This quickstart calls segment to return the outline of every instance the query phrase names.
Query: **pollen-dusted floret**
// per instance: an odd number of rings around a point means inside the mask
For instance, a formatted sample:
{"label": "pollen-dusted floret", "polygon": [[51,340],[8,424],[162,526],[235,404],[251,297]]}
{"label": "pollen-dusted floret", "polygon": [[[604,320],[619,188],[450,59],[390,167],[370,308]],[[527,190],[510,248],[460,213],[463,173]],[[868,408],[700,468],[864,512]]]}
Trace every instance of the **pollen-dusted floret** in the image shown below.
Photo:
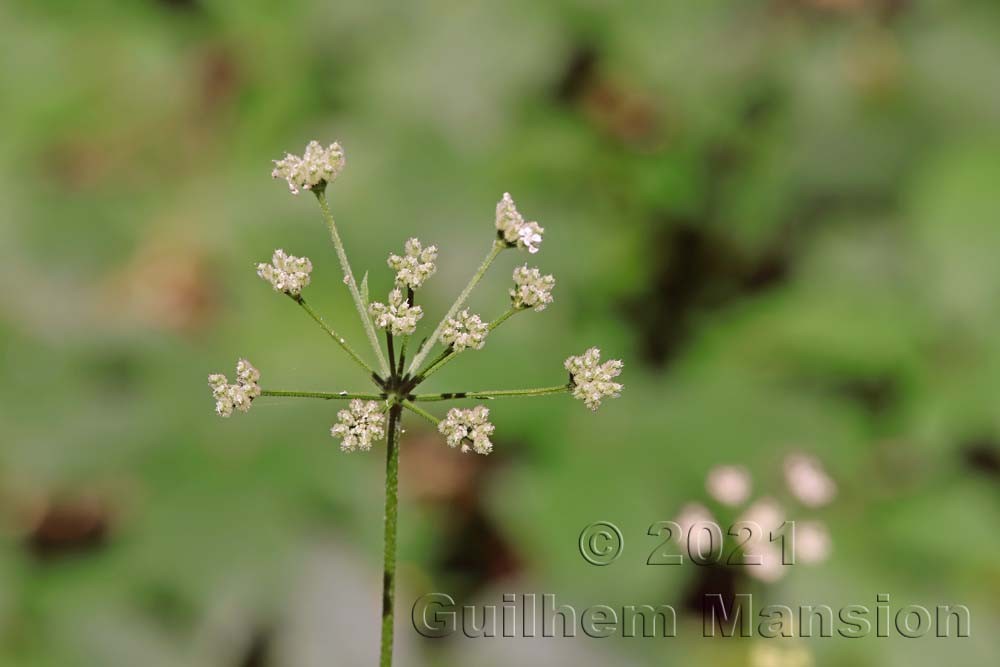
{"label": "pollen-dusted floret", "polygon": [[259,396],[259,388],[258,384],[260,379],[260,372],[245,359],[238,360],[236,369],[238,382],[243,385],[256,387]]}
{"label": "pollen-dusted floret", "polygon": [[288,153],[283,159],[274,161],[275,167],[272,172],[272,178],[280,178],[286,180],[292,193],[297,194],[302,190],[309,190],[335,180],[345,165],[345,156],[342,147],[336,142],[324,148],[320,143],[314,140],[307,145],[303,155],[299,156]]}
{"label": "pollen-dusted floret", "polygon": [[286,254],[282,249],[276,249],[273,254],[271,263],[258,263],[257,268],[257,274],[272,285],[275,291],[282,292],[297,297],[310,282],[310,274],[312,270],[312,265],[309,259],[305,257],[301,258]]}
{"label": "pollen-dusted floret", "polygon": [[331,428],[331,435],[342,440],[341,447],[342,451],[352,452],[358,450],[366,451],[371,449],[372,443],[385,437],[386,433],[385,424],[386,420],[383,405],[376,401],[365,401],[358,399],[352,399],[348,408],[338,411],[338,423]]}
{"label": "pollen-dusted floret", "polygon": [[461,445],[462,452],[468,452],[470,448],[466,441],[471,442],[471,449],[480,454],[489,454],[493,447],[490,438],[495,429],[494,425],[488,421],[489,409],[482,405],[469,409],[452,408],[438,426],[439,431],[446,436],[446,440],[449,446],[454,447]]}
{"label": "pollen-dusted floret", "polygon": [[515,287],[509,291],[514,308],[521,309],[533,308],[538,311],[544,310],[547,305],[553,301],[551,293],[556,281],[552,275],[542,275],[538,268],[528,268],[526,264],[514,269],[513,276]]}
{"label": "pollen-dusted floret", "polygon": [[236,384],[229,384],[225,375],[219,374],[208,375],[208,382],[216,403],[216,413],[223,417],[230,417],[235,409],[244,412],[248,411],[254,398],[260,396],[261,392],[259,384],[260,372],[245,359],[240,359],[236,366],[237,380]]}
{"label": "pollen-dusted floret", "polygon": [[371,303],[368,310],[376,326],[382,329],[387,330],[394,336],[411,334],[415,331],[416,325],[423,314],[421,306],[411,306],[400,289],[396,288],[391,291],[388,298],[388,305],[378,302]]}
{"label": "pollen-dusted floret", "polygon": [[448,320],[441,334],[441,340],[458,352],[470,348],[479,350],[484,346],[486,337],[489,332],[489,325],[481,320],[480,315],[472,314],[467,309],[463,309],[456,317]]}
{"label": "pollen-dusted floret", "polygon": [[524,217],[519,213],[514,202],[509,193],[505,193],[496,206],[496,227],[498,231],[498,235],[509,247],[527,248],[529,252],[533,254],[538,252],[544,230],[537,222],[525,221]]}
{"label": "pollen-dusted floret", "polygon": [[619,360],[610,360],[600,364],[600,350],[594,346],[579,356],[571,356],[566,360],[564,365],[571,375],[573,387],[573,397],[582,400],[592,411],[596,411],[604,397],[616,398],[620,395],[622,384],[612,381],[615,377],[619,376],[624,364]]}
{"label": "pollen-dusted floret", "polygon": [[388,259],[388,266],[397,272],[395,280],[397,286],[415,289],[421,287],[425,280],[436,272],[437,247],[433,245],[423,248],[421,242],[415,238],[411,238],[406,241],[403,256],[391,254]]}

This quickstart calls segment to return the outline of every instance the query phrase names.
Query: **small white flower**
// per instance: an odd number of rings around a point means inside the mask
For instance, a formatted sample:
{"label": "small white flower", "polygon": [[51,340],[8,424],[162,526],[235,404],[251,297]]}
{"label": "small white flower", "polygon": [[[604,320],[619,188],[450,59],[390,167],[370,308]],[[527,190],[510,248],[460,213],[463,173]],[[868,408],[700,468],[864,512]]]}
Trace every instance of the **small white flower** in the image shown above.
{"label": "small white flower", "polygon": [[719,465],[710,470],[706,479],[706,488],[709,494],[720,503],[729,506],[736,506],[746,501],[750,494],[751,488],[751,476],[744,466],[733,465]]}
{"label": "small white flower", "polygon": [[762,540],[767,541],[773,532],[777,532],[785,520],[785,510],[775,499],[768,497],[764,497],[754,502],[740,517],[740,521],[753,523],[760,527],[761,531],[754,530],[748,542],[755,543]]}
{"label": "small white flower", "polygon": [[782,550],[772,540],[772,536],[777,534],[785,519],[785,509],[773,498],[765,497],[756,501],[744,512],[738,521],[754,524],[747,540],[744,544],[748,560],[745,565],[748,574],[765,582],[773,582],[783,577],[785,573]]}
{"label": "small white flower", "polygon": [[471,449],[480,454],[489,454],[492,450],[492,443],[490,437],[495,429],[494,425],[488,421],[489,409],[481,405],[470,409],[452,408],[438,426],[439,431],[446,436],[446,440],[449,446],[454,447],[461,445],[462,452],[468,452],[470,448],[464,441],[469,440],[472,444]]}
{"label": "small white flower", "polygon": [[260,372],[245,359],[238,360],[236,369],[238,382],[243,385],[254,386],[258,384],[260,377]]}
{"label": "small white flower", "polygon": [[237,380],[236,384],[229,384],[225,375],[219,374],[208,375],[208,382],[216,403],[216,413],[223,417],[230,417],[235,409],[244,412],[248,411],[254,398],[260,396],[261,392],[259,384],[260,372],[245,359],[240,359],[236,366]]}
{"label": "small white flower", "polygon": [[596,411],[605,397],[616,398],[620,395],[622,384],[612,381],[615,377],[619,376],[623,367],[622,360],[609,360],[602,364],[600,362],[600,349],[592,347],[579,356],[570,356],[564,363],[565,368],[569,371],[574,388],[573,397],[582,400],[592,411]]}
{"label": "small white flower", "polygon": [[387,262],[390,268],[397,271],[395,281],[397,286],[415,289],[421,287],[424,281],[436,272],[437,247],[433,245],[423,248],[420,241],[415,238],[409,238],[405,244],[405,256],[390,254]]}
{"label": "small white flower", "polygon": [[410,306],[400,289],[396,288],[391,291],[388,298],[388,305],[378,302],[371,303],[368,310],[377,327],[390,331],[394,336],[411,334],[415,331],[416,325],[423,315],[422,308],[418,306]]}
{"label": "small white flower", "polygon": [[795,550],[799,562],[807,564],[812,564],[824,561],[829,557],[832,549],[832,541],[828,529],[821,521],[805,521],[796,524],[794,536]]}
{"label": "small white flower", "polygon": [[360,450],[365,451],[370,450],[373,443],[385,437],[386,433],[385,424],[385,416],[382,404],[376,401],[365,401],[358,399],[352,399],[349,408],[338,411],[338,423],[331,428],[331,436],[342,439],[341,450],[349,452]]}
{"label": "small white flower", "polygon": [[335,180],[345,164],[345,156],[342,148],[337,141],[325,148],[318,142],[314,140],[307,145],[303,155],[299,156],[288,153],[283,159],[274,161],[275,167],[272,172],[272,178],[281,178],[287,181],[290,191],[296,195],[302,190],[309,190]]}
{"label": "small white flower", "polygon": [[452,346],[457,353],[469,348],[478,350],[484,346],[486,337],[489,332],[489,325],[481,320],[479,315],[469,313],[468,309],[463,309],[456,317],[448,320],[441,334],[441,340],[447,345]]}
{"label": "small white flower", "polygon": [[[786,568],[780,547],[771,542],[763,542],[755,545],[747,554],[748,559],[744,566],[748,574],[766,583],[774,583],[783,577],[786,573]],[[754,556],[760,558],[751,558]]]}
{"label": "small white flower", "polygon": [[821,507],[831,502],[836,495],[837,489],[836,483],[828,476],[818,459],[804,454],[791,454],[784,460],[784,471],[785,479],[790,491],[800,502],[809,507]]}
{"label": "small white flower", "polygon": [[514,269],[513,276],[515,287],[509,291],[513,305],[517,309],[533,308],[538,311],[544,310],[547,305],[553,301],[551,293],[556,281],[552,275],[541,275],[538,268],[528,268],[526,264]]}
{"label": "small white flower", "polygon": [[496,227],[498,231],[498,235],[509,247],[527,248],[529,252],[533,254],[538,252],[544,230],[537,222],[526,221],[518,211],[514,202],[509,193],[505,193],[496,206]]}
{"label": "small white flower", "polygon": [[310,274],[312,270],[312,265],[309,259],[304,257],[301,258],[286,254],[282,249],[276,249],[273,254],[271,264],[261,263],[257,264],[257,274],[272,285],[275,290],[297,297],[310,282]]}
{"label": "small white flower", "polygon": [[716,524],[714,518],[709,509],[699,503],[693,502],[683,506],[675,519],[675,523],[677,523],[681,530],[680,534],[672,536],[676,541],[683,545],[687,545],[692,528],[708,524]]}

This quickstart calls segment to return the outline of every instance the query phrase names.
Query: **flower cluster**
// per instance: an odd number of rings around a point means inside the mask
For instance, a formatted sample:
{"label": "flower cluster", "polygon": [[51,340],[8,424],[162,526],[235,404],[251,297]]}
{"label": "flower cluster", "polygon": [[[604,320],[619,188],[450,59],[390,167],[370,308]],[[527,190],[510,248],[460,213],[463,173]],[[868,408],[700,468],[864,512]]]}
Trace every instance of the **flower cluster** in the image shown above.
{"label": "flower cluster", "polygon": [[439,431],[446,436],[447,444],[452,447],[461,446],[462,452],[468,452],[470,448],[467,442],[471,442],[471,449],[480,454],[486,455],[492,451],[492,443],[489,437],[493,434],[495,427],[488,420],[490,410],[484,406],[480,405],[470,409],[452,408],[438,426]]}
{"label": "flower cluster", "polygon": [[542,311],[553,299],[551,292],[555,284],[555,278],[551,275],[542,275],[538,268],[528,268],[526,264],[514,269],[513,276],[515,287],[510,290],[511,299],[514,308],[519,309],[533,308],[537,311]]}
{"label": "flower cluster", "polygon": [[312,265],[309,259],[305,257],[301,258],[286,254],[282,249],[276,249],[273,254],[271,264],[261,263],[257,264],[257,274],[272,285],[275,291],[282,292],[292,296],[298,296],[301,292],[310,282],[310,274],[312,270]]}
{"label": "flower cluster", "polygon": [[509,193],[505,193],[496,206],[496,217],[495,222],[499,238],[510,247],[526,248],[531,254],[538,253],[544,230],[537,222],[526,221],[518,211]]}
{"label": "flower cluster", "polygon": [[[771,584],[787,574],[787,554],[775,539],[775,535],[784,535],[791,545],[795,561],[804,564],[816,564],[828,559],[832,550],[832,539],[828,529],[822,521],[814,519],[794,521],[794,529],[789,531],[785,525],[787,515],[785,506],[774,497],[764,494],[740,511],[733,529],[744,526],[741,531],[750,533],[742,544],[747,575]],[[750,473],[745,467],[737,465],[717,465],[708,472],[705,485],[710,496],[722,506],[722,511],[743,506],[750,498],[752,483]],[[797,470],[807,460],[809,467],[809,481],[824,479],[823,488],[832,488],[833,482],[826,474],[818,460],[802,454],[792,454],[785,459],[786,480],[791,496],[807,509],[816,507],[814,495],[802,493],[803,477],[787,476],[789,470]],[[699,503],[689,503],[682,507],[675,521],[681,527],[680,542],[686,544],[692,529],[702,530],[706,524],[714,530],[719,527],[708,508]],[[828,502],[833,497],[832,493],[825,498]],[[691,539],[698,539],[697,532]]]}
{"label": "flower cluster", "polygon": [[292,193],[297,194],[302,190],[310,190],[334,181],[345,165],[345,156],[342,148],[337,141],[325,148],[318,141],[311,141],[306,147],[303,155],[299,156],[288,153],[283,159],[274,161],[275,167],[272,172],[272,178],[280,178],[286,180]]}
{"label": "flower cluster", "polygon": [[396,271],[395,282],[397,286],[417,290],[436,270],[437,247],[433,245],[423,248],[421,242],[415,238],[411,238],[406,241],[404,249],[405,255],[391,254],[387,261],[389,267]]}
{"label": "flower cluster", "polygon": [[[469,410],[453,409],[443,421],[417,407],[414,403],[466,397],[533,396],[569,393],[595,411],[605,398],[618,396],[623,386],[614,380],[622,371],[621,360],[601,361],[597,347],[567,359],[564,365],[570,374],[569,381],[546,388],[417,395],[413,390],[457,354],[469,349],[480,350],[493,330],[520,310],[544,310],[553,300],[554,277],[526,264],[513,268],[513,287],[509,289],[510,307],[490,324],[464,306],[471,292],[502,250],[516,248],[538,253],[545,230],[536,222],[524,219],[510,194],[505,192],[495,208],[496,240],[492,243],[487,257],[433,331],[415,350],[408,343],[423,316],[423,307],[415,305],[413,295],[437,270],[438,247],[408,237],[401,254],[388,254],[387,265],[395,272],[394,285],[385,302],[369,302],[366,280],[359,289],[326,199],[326,186],[337,178],[345,165],[345,154],[339,143],[324,145],[311,140],[300,155],[288,153],[274,163],[272,178],[285,180],[294,195],[308,189],[316,194],[348,287],[377,361],[370,363],[301,298],[302,290],[311,283],[312,261],[275,250],[270,262],[256,264],[257,274],[277,291],[290,296],[366,373],[376,386],[376,393],[261,390],[258,371],[241,359],[234,385],[223,374],[208,377],[218,413],[227,417],[237,410],[247,412],[253,399],[261,395],[351,400],[349,409],[340,411],[331,433],[343,440],[343,450],[368,450],[374,441],[386,437],[386,416],[408,409],[437,424],[452,446],[468,441],[471,449],[483,454],[492,451],[490,436],[495,428],[488,421],[489,410],[482,406]],[[384,355],[376,329],[387,331]],[[438,344],[445,346],[435,358],[429,356]],[[395,336],[406,337],[397,347]]]}
{"label": "flower cluster", "polygon": [[341,450],[348,452],[359,450],[365,451],[370,450],[373,443],[385,437],[385,423],[386,419],[383,405],[375,401],[365,401],[358,399],[352,399],[349,405],[349,409],[339,410],[338,415],[338,423],[331,428],[331,436],[342,439]]}
{"label": "flower cluster", "polygon": [[612,380],[622,372],[623,364],[621,360],[610,360],[600,364],[600,350],[593,346],[579,356],[571,356],[565,361],[564,366],[570,373],[574,398],[582,400],[591,411],[596,411],[605,397],[618,398],[623,385]]}
{"label": "flower cluster", "polygon": [[388,305],[378,302],[370,303],[369,312],[378,328],[386,330],[395,336],[412,334],[416,328],[417,322],[421,319],[423,312],[421,306],[411,306],[405,297],[401,289],[395,287],[388,296]]}
{"label": "flower cluster", "polygon": [[456,317],[448,320],[441,334],[441,340],[455,351],[460,352],[470,348],[479,350],[484,346],[486,337],[489,332],[489,325],[481,320],[480,315],[472,314],[467,309],[463,309]]}
{"label": "flower cluster", "polygon": [[208,382],[216,403],[216,413],[223,417],[230,417],[235,409],[244,412],[248,411],[254,398],[260,396],[261,390],[259,384],[260,372],[245,359],[239,359],[236,368],[236,384],[229,384],[225,374],[212,374],[208,376]]}

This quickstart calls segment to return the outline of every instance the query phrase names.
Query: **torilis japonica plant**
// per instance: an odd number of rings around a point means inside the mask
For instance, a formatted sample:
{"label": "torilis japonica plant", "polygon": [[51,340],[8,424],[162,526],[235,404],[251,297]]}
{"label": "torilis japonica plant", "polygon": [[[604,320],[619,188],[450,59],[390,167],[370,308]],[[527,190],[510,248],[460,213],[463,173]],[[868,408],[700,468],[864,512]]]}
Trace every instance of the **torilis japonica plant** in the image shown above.
{"label": "torilis japonica plant", "polygon": [[[506,250],[540,252],[544,229],[520,215],[511,196],[505,193],[495,208],[495,234],[484,260],[430,335],[410,353],[410,342],[423,315],[423,308],[416,304],[416,293],[436,271],[437,248],[410,237],[401,254],[389,254],[387,264],[395,273],[395,285],[384,302],[368,300],[367,276],[357,283],[326,196],[327,186],[335,180],[345,165],[345,155],[338,142],[325,147],[312,140],[301,156],[289,154],[276,162],[271,176],[286,180],[293,195],[310,190],[316,198],[331,237],[348,288],[376,360],[373,366],[310,306],[301,293],[309,284],[312,264],[308,258],[289,255],[276,249],[270,263],[257,264],[257,274],[301,307],[365,372],[374,386],[370,392],[341,391],[319,392],[263,389],[259,372],[246,358],[237,361],[235,383],[219,373],[208,377],[219,416],[230,417],[234,411],[247,412],[257,397],[268,396],[348,401],[331,430],[344,452],[369,451],[376,442],[386,440],[383,603],[380,666],[387,667],[392,664],[393,612],[395,582],[399,447],[403,411],[409,411],[435,425],[450,446],[464,453],[489,454],[493,447],[491,437],[494,431],[488,407],[451,408],[441,420],[421,405],[461,399],[542,396],[569,393],[595,411],[605,398],[618,396],[623,386],[615,381],[624,366],[620,360],[601,361],[596,346],[565,360],[566,382],[539,388],[421,394],[416,390],[427,379],[465,351],[482,349],[489,335],[510,317],[526,310],[542,311],[551,303],[555,278],[525,264],[514,269],[508,308],[489,323],[463,306],[470,294],[500,254]],[[384,351],[376,329],[384,331]]]}

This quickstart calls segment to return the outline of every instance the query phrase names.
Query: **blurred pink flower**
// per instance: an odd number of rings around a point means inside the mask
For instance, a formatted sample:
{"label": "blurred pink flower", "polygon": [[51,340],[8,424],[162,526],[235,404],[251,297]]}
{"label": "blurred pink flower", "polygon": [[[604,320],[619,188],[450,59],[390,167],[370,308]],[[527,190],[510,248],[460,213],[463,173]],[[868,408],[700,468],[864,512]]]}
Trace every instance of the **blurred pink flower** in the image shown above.
{"label": "blurred pink flower", "polygon": [[700,523],[714,523],[714,518],[710,511],[703,505],[699,503],[688,503],[682,507],[675,521],[681,527],[681,534],[675,536],[678,542],[685,544],[692,527]]}
{"label": "blurred pink flower", "polygon": [[744,466],[730,465],[721,465],[713,468],[708,473],[706,481],[706,488],[709,494],[717,501],[728,506],[736,506],[743,503],[749,498],[751,490],[751,476]]}
{"label": "blurred pink flower", "polygon": [[785,479],[790,491],[802,504],[813,508],[823,506],[832,501],[836,494],[837,490],[836,484],[827,474],[818,459],[804,454],[795,453],[790,455],[785,459],[784,466]]}
{"label": "blurred pink flower", "polygon": [[828,529],[821,521],[807,521],[795,524],[795,550],[797,561],[807,564],[821,563],[829,557],[832,547],[832,542]]}

